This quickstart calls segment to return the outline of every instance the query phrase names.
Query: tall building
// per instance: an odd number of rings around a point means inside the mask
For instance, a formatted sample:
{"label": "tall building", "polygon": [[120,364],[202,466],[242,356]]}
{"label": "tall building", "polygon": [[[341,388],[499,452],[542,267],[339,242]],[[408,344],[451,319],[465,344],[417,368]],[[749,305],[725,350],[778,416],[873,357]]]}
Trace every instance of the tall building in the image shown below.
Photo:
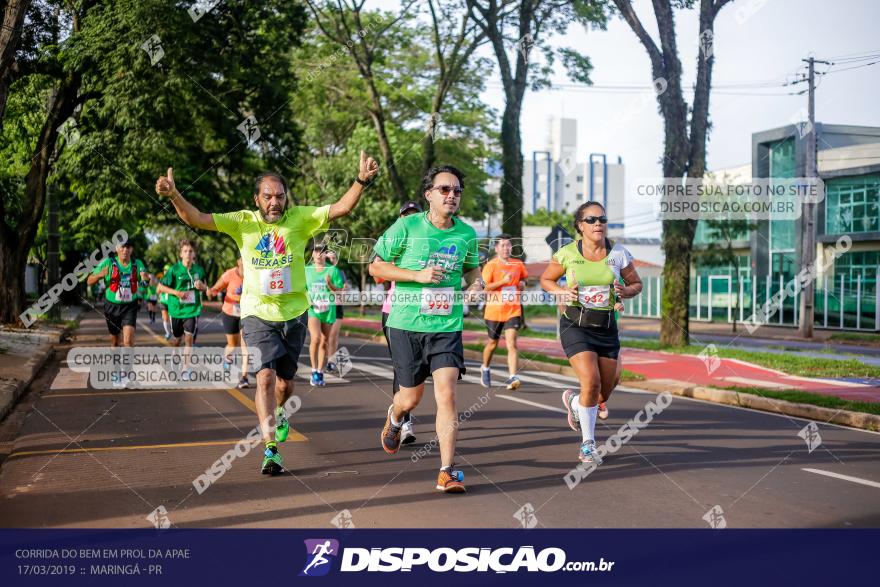
{"label": "tall building", "polygon": [[[880,292],[877,281],[880,270],[880,128],[816,123],[818,172],[825,185],[825,199],[817,205],[815,228],[816,258],[819,262],[815,291],[815,327],[880,330]],[[738,286],[732,286],[734,296],[740,287],[745,316],[794,279],[802,267],[801,221],[781,218],[755,222],[753,227],[730,243],[736,257]],[[727,177],[730,184],[757,178],[797,178],[806,176],[807,139],[805,130],[798,124],[752,134],[752,165],[727,170],[717,170],[714,175]],[[691,314],[705,318],[722,318],[726,316],[726,303],[721,303],[731,288],[732,268],[707,265],[696,261],[692,267],[692,312],[699,305],[702,309]],[[774,324],[797,325],[797,297],[787,297],[773,318]],[[710,230],[706,222],[699,221],[694,241],[697,250],[717,243],[717,231]],[[830,263],[821,262],[829,258],[838,240],[847,235],[852,243],[848,250]],[[715,305],[720,314],[708,314],[708,298],[715,298]]]}
{"label": "tall building", "polygon": [[625,202],[624,166],[621,158],[609,161],[607,155],[600,153],[579,153],[577,146],[577,121],[573,119],[553,117],[548,121],[548,130],[545,149],[525,154],[523,181],[523,210],[525,214],[534,213],[541,209],[572,213],[581,203],[592,200],[603,203],[609,218],[609,235],[616,236],[622,234],[624,228]]}

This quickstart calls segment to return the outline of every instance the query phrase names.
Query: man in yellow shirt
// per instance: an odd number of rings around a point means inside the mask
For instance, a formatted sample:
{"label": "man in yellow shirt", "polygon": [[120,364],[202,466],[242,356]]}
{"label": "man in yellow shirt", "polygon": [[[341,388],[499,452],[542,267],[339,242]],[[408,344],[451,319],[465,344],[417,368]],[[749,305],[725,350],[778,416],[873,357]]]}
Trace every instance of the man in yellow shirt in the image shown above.
{"label": "man in yellow shirt", "polygon": [[523,261],[512,257],[512,243],[509,235],[502,234],[496,237],[495,249],[496,255],[483,267],[482,276],[487,294],[484,316],[488,332],[488,340],[483,351],[483,363],[481,369],[481,384],[485,387],[491,387],[491,360],[503,331],[506,343],[509,376],[505,383],[508,390],[515,390],[522,384],[516,374],[518,369],[517,332],[522,326],[522,314],[521,293],[528,275]]}
{"label": "man in yellow shirt", "polygon": [[[241,325],[247,347],[258,350],[261,364],[256,367],[257,388],[255,402],[265,447],[261,473],[275,475],[283,472],[282,459],[275,443],[285,441],[289,433],[289,425],[283,406],[293,393],[293,381],[306,332],[305,314],[311,305],[307,294],[303,251],[309,239],[328,228],[330,221],[351,213],[364,191],[372,182],[378,171],[378,163],[361,152],[358,176],[348,190],[336,203],[319,207],[290,205],[286,179],[277,173],[264,173],[257,177],[254,185],[253,200],[257,210],[248,209],[222,214],[203,213],[185,199],[175,187],[172,168],[155,183],[157,193],[170,199],[181,219],[191,227],[227,233],[234,239],[243,262],[244,282],[241,298]],[[274,407],[275,427],[271,425]]]}

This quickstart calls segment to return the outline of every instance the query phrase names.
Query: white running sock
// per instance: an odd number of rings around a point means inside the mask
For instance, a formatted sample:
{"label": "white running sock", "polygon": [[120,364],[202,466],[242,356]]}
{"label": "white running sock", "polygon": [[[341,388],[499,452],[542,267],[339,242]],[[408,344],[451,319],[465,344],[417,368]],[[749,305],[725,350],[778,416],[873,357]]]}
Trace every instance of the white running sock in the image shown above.
{"label": "white running sock", "polygon": [[485,365],[481,365],[481,370],[485,371],[490,369],[491,368]]}
{"label": "white running sock", "polygon": [[168,321],[163,321],[163,325],[165,332],[166,336],[170,336],[171,334],[171,323]]}
{"label": "white running sock", "polygon": [[576,405],[581,426],[582,435],[583,441],[595,441],[595,426],[597,418],[598,406],[586,407],[581,405],[579,400]]}
{"label": "white running sock", "polygon": [[390,416],[391,424],[396,427],[400,427],[401,425],[401,423],[396,420],[393,414],[393,409]]}

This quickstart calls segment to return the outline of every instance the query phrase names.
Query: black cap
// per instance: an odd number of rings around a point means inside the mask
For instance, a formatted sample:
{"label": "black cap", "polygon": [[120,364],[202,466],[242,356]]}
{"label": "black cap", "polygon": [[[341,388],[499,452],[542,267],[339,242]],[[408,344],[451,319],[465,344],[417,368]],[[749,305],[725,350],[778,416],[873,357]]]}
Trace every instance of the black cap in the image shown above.
{"label": "black cap", "polygon": [[323,251],[327,250],[327,246],[326,243],[316,243],[313,249],[313,250],[318,251]]}
{"label": "black cap", "polygon": [[117,246],[128,248],[133,248],[134,244],[129,240],[125,240],[119,245]]}
{"label": "black cap", "polygon": [[400,216],[402,216],[409,211],[422,212],[422,208],[420,204],[415,201],[406,201],[400,208],[399,212]]}

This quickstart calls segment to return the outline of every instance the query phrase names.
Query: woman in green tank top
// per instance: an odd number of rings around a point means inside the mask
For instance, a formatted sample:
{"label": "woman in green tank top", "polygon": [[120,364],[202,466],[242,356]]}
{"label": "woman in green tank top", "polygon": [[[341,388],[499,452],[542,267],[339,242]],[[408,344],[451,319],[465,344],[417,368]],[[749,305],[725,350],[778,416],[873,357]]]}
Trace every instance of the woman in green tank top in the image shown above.
{"label": "woman in green tank top", "polygon": [[[642,284],[633,264],[631,254],[622,245],[613,245],[607,238],[607,218],[604,207],[597,202],[586,202],[577,209],[574,217],[576,230],[582,238],[557,250],[541,278],[541,286],[566,307],[560,321],[560,329],[562,346],[579,380],[580,394],[567,390],[562,394],[571,428],[582,433],[579,460],[596,465],[601,464],[601,454],[597,451],[595,439],[595,421],[620,378],[619,339],[615,314],[620,300],[633,297],[641,292]],[[564,275],[565,287],[557,283]],[[602,410],[606,418],[607,409]]]}

